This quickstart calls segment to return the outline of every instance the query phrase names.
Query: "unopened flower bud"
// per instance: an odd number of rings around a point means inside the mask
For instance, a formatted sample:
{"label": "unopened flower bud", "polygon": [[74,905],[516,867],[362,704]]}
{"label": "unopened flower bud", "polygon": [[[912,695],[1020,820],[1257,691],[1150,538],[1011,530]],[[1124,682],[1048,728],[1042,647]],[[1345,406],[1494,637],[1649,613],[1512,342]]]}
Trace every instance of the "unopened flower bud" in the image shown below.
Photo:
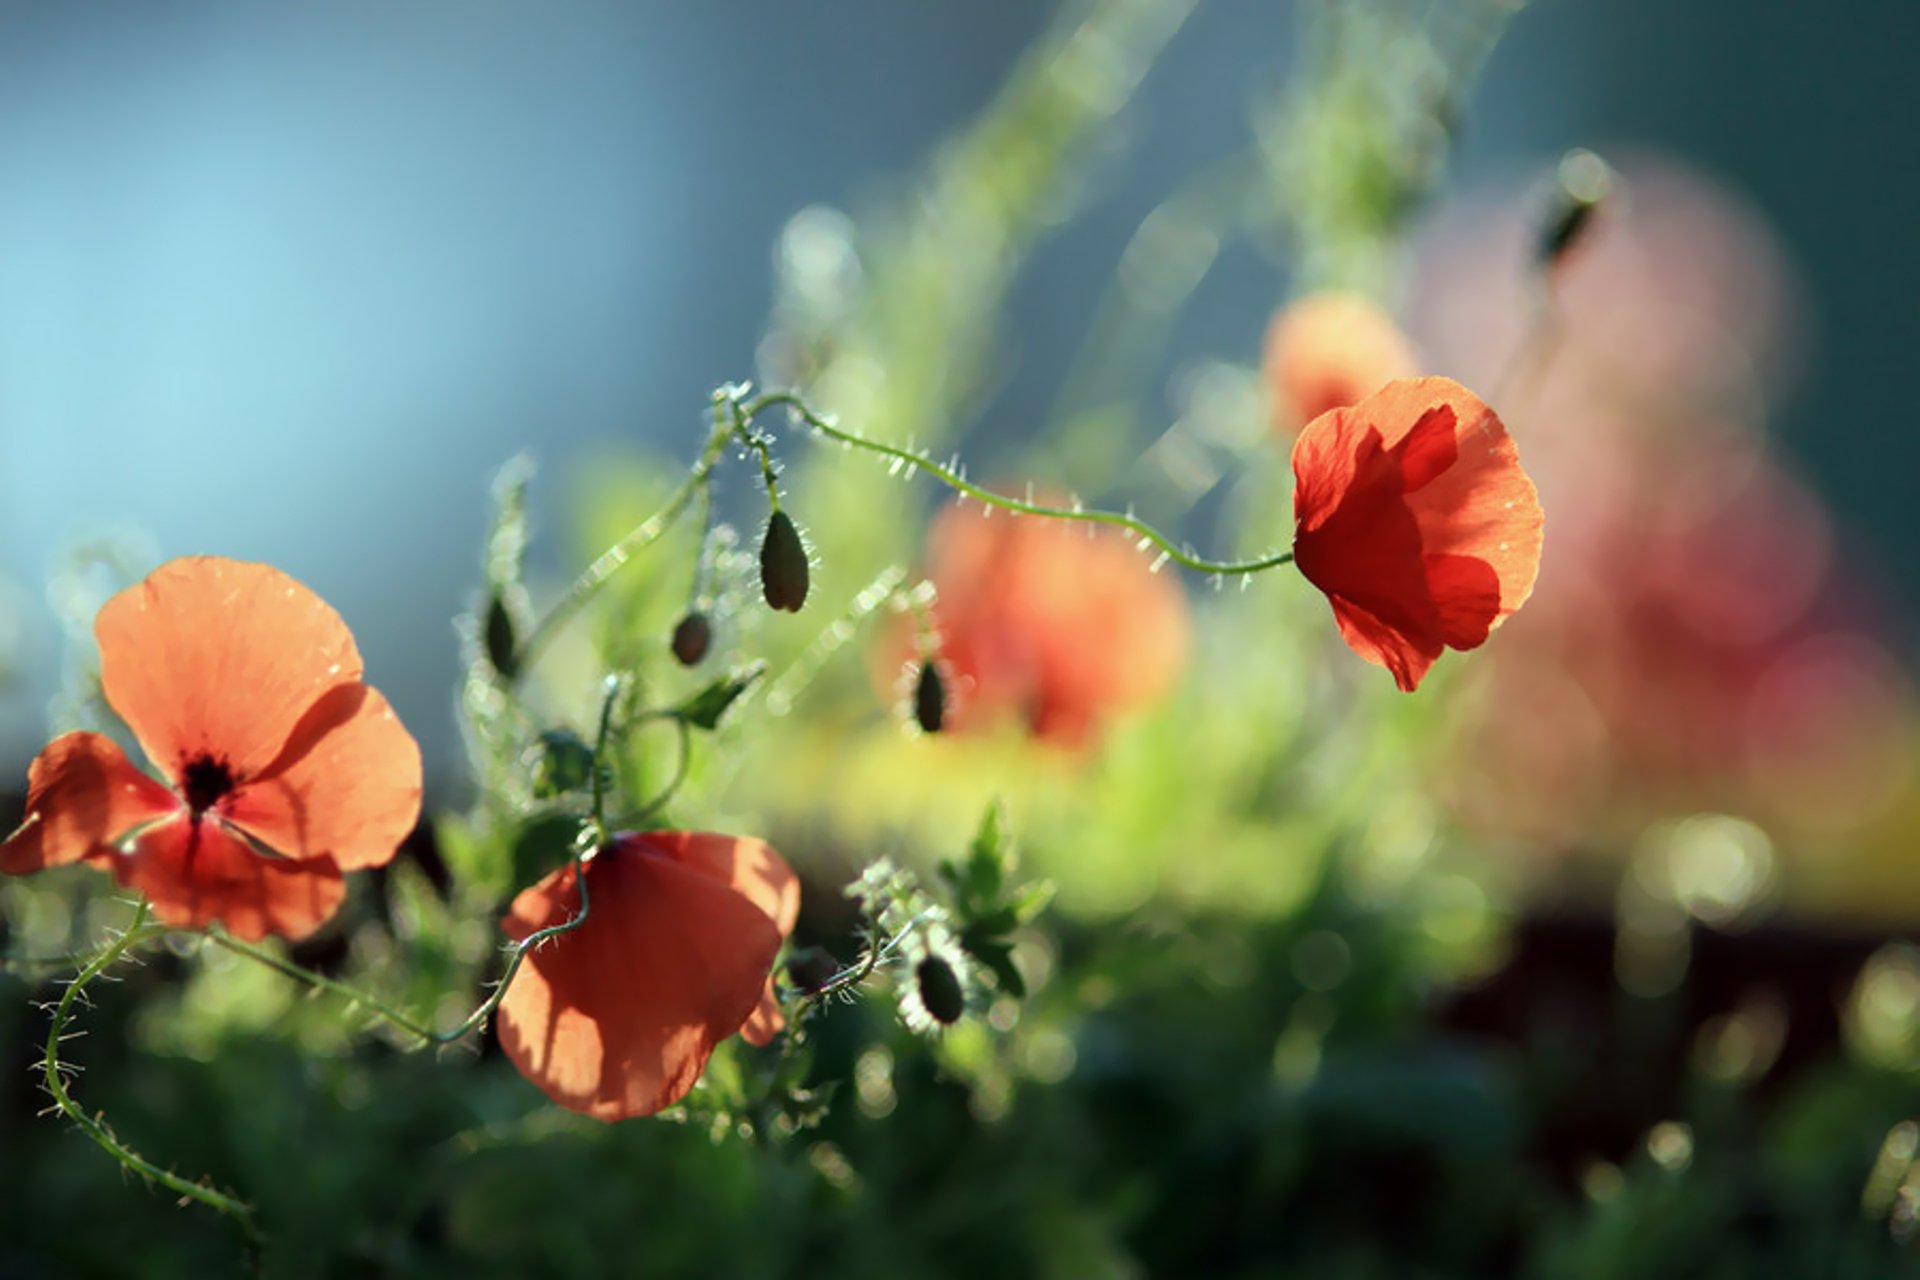
{"label": "unopened flower bud", "polygon": [[690,667],[698,665],[706,655],[710,647],[712,638],[712,626],[705,612],[694,610],[686,614],[677,624],[672,634],[671,647],[673,654],[683,666]]}
{"label": "unopened flower bud", "polygon": [[1545,217],[1539,229],[1535,260],[1542,268],[1551,268],[1566,257],[1590,228],[1594,216],[1612,193],[1613,181],[1612,170],[1600,157],[1587,150],[1575,150],[1565,155],[1558,168],[1556,185]]}
{"label": "unopened flower bud", "polygon": [[961,1018],[965,1007],[964,991],[952,966],[946,959],[938,955],[930,955],[920,961],[914,974],[921,1002],[929,1015],[942,1025],[951,1026]]}
{"label": "unopened flower bud", "polygon": [[761,576],[764,596],[768,606],[778,611],[797,612],[805,602],[809,587],[809,566],[806,552],[797,527],[784,510],[775,510],[770,518],[760,552]]}
{"label": "unopened flower bud", "polygon": [[946,707],[945,685],[937,660],[930,658],[922,663],[916,683],[914,695],[914,717],[921,730],[929,735],[941,732],[945,723]]}
{"label": "unopened flower bud", "polygon": [[483,640],[485,652],[489,662],[501,677],[511,681],[517,672],[517,639],[515,625],[502,596],[496,592],[490,598],[483,625]]}

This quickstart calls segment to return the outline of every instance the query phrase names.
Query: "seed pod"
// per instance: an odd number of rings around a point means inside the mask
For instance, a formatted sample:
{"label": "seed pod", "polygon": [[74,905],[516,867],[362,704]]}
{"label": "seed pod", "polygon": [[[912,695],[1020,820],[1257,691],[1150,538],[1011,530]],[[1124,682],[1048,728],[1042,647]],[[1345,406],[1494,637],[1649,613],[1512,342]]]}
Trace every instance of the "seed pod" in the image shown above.
{"label": "seed pod", "polygon": [[916,683],[914,695],[914,717],[921,730],[929,735],[941,732],[945,723],[946,699],[944,684],[937,661],[930,658],[922,663]]}
{"label": "seed pod", "polygon": [[760,552],[761,576],[764,596],[768,605],[778,611],[797,612],[805,602],[809,587],[809,567],[806,552],[795,524],[784,510],[776,510],[771,515]]}
{"label": "seed pod", "polygon": [[963,989],[951,964],[940,955],[930,955],[920,961],[914,973],[921,1002],[930,1016],[942,1025],[951,1026],[964,1014],[965,1000]]}
{"label": "seed pod", "polygon": [[671,647],[673,654],[682,665],[690,668],[699,664],[706,655],[710,647],[712,638],[712,628],[708,617],[698,609],[686,614],[677,624],[672,634]]}
{"label": "seed pod", "polygon": [[483,642],[488,661],[503,679],[512,680],[517,671],[517,643],[516,628],[502,596],[496,592],[490,598],[484,622]]}

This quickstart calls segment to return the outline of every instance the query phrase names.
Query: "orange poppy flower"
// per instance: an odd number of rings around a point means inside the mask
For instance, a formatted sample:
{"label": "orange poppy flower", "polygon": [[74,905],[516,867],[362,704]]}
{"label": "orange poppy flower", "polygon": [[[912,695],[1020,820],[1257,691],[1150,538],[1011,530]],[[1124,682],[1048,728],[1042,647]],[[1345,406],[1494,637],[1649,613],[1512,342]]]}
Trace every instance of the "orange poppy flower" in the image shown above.
{"label": "orange poppy flower", "polygon": [[1361,656],[1390,670],[1400,689],[1412,692],[1444,648],[1473,649],[1524,602],[1533,587],[1541,551],[1543,516],[1533,483],[1522,468],[1512,441],[1492,410],[1464,387],[1442,377],[1395,381],[1350,408],[1330,410],[1310,423],[1294,445],[1296,560],[1302,574],[1328,596],[1344,640]]}
{"label": "orange poppy flower", "polygon": [[1114,711],[1147,703],[1167,692],[1183,665],[1189,638],[1185,600],[1173,575],[1153,575],[1145,558],[1123,536],[1061,520],[965,510],[957,505],[942,511],[929,534],[930,576],[938,591],[934,613],[955,697],[951,723],[960,731],[1009,716],[1021,718],[1039,737],[1070,746],[1086,745],[1101,722]]}
{"label": "orange poppy flower", "polygon": [[[737,1031],[752,1044],[766,1044],[784,1025],[772,984],[771,967],[799,912],[799,881],[785,861],[761,840],[706,833],[651,831],[620,835],[584,862],[590,912],[579,928],[538,945],[526,954],[498,1010],[499,1041],[519,1071],[560,1106],[606,1121],[653,1114],[689,1093],[718,1043]],[[572,865],[549,874],[517,896],[502,927],[515,942],[572,918],[579,906]]]}
{"label": "orange poppy flower", "polygon": [[329,918],[344,896],[343,871],[386,863],[418,818],[422,779],[420,750],[379,693],[360,681],[363,661],[335,610],[301,584],[272,567],[211,557],[174,559],[106,603],[95,620],[102,691],[167,783],[141,772],[109,737],[87,732],[68,733],[47,746],[30,767],[26,819],[0,847],[0,872],[19,874],[84,860],[111,870],[119,882],[146,895],[160,921],[195,929],[217,920],[241,938],[303,937]]}
{"label": "orange poppy flower", "polygon": [[1392,317],[1370,300],[1356,293],[1322,292],[1299,299],[1277,313],[1267,333],[1263,363],[1275,411],[1275,429],[1289,434],[1331,409],[1352,406],[1394,379],[1414,377],[1420,368],[1410,343]]}

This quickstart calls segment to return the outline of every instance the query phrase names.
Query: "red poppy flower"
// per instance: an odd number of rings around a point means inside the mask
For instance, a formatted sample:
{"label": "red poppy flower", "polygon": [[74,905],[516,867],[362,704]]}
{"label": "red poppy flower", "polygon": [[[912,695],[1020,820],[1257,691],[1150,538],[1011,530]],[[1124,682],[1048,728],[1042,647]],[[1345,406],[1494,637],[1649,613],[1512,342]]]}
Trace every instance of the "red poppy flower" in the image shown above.
{"label": "red poppy flower", "polygon": [[102,690],[167,784],[138,769],[111,739],[91,732],[68,733],[47,746],[30,767],[26,820],[0,847],[0,870],[14,875],[86,859],[148,897],[159,920],[184,928],[218,921],[243,938],[304,937],[328,918],[344,897],[343,871],[386,863],[418,818],[422,779],[419,749],[380,694],[360,680],[363,662],[343,621],[320,597],[273,567],[210,557],[174,559],[103,606],[96,620]]}
{"label": "red poppy flower", "polygon": [[1263,361],[1275,412],[1274,429],[1289,434],[1331,409],[1352,406],[1393,379],[1413,377],[1420,369],[1411,345],[1392,317],[1365,296],[1342,292],[1322,292],[1299,299],[1278,312],[1268,330]]}
{"label": "red poppy flower", "polygon": [[983,513],[953,505],[938,516],[931,531],[929,576],[939,590],[934,612],[955,698],[951,723],[960,731],[1011,716],[1022,720],[1040,737],[1069,746],[1084,746],[1108,714],[1149,702],[1165,693],[1181,670],[1187,648],[1188,622],[1185,600],[1173,575],[1154,575],[1143,555],[1113,531],[1052,519]]}
{"label": "red poppy flower", "polygon": [[1444,648],[1473,649],[1525,601],[1535,581],[1541,549],[1543,516],[1533,483],[1522,468],[1514,445],[1493,410],[1459,384],[1437,377],[1395,381],[1352,407],[1330,411],[1311,422],[1295,443],[1295,558],[1304,576],[1327,594],[1344,639],[1361,656],[1391,670],[1400,689],[1413,691]]}
{"label": "red poppy flower", "polygon": [[[525,956],[499,1008],[499,1041],[519,1071],[561,1106],[606,1121],[652,1114],[679,1100],[694,1086],[718,1042],[737,1032],[753,1044],[766,1044],[784,1024],[774,994],[770,968],[799,911],[799,882],[787,864],[761,840],[706,833],[654,831],[619,836],[584,863],[590,912],[579,928],[538,945]],[[515,942],[572,918],[579,904],[570,864],[518,894],[502,927]]]}

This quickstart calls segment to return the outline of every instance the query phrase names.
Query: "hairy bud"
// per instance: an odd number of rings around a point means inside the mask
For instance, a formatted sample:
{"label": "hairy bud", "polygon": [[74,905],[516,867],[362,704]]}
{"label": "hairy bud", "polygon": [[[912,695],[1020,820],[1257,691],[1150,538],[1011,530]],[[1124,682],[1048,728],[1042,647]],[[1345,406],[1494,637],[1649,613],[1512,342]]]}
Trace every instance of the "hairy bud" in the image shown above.
{"label": "hairy bud", "polygon": [[951,964],[940,955],[930,955],[920,961],[914,974],[921,1002],[929,1015],[942,1025],[951,1026],[964,1014],[965,998],[961,983]]}
{"label": "hairy bud", "polygon": [[945,683],[940,672],[937,660],[929,658],[922,663],[916,682],[913,701],[914,717],[921,730],[929,735],[941,732],[945,724],[946,708]]}
{"label": "hairy bud", "polygon": [[483,645],[489,662],[501,677],[511,681],[517,673],[518,661],[516,628],[502,595],[497,592],[490,596],[483,624]]}
{"label": "hairy bud", "polygon": [[778,611],[797,612],[805,602],[809,587],[809,567],[806,552],[797,527],[784,510],[776,510],[771,515],[760,551],[761,578],[765,600],[770,607]]}
{"label": "hairy bud", "polygon": [[712,625],[706,614],[698,610],[693,610],[683,616],[674,629],[671,639],[671,649],[676,659],[685,667],[693,667],[699,664],[709,651],[712,639]]}

